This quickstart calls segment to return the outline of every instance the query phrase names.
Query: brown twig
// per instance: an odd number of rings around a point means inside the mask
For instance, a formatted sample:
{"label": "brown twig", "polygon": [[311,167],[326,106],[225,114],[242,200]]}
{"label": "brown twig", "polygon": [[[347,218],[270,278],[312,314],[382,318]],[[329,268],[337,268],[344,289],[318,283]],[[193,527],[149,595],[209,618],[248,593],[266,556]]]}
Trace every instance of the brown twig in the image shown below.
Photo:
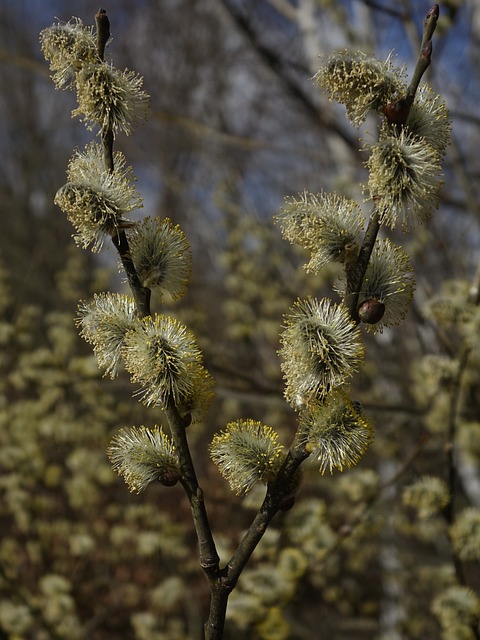
{"label": "brown twig", "polygon": [[254,519],[227,565],[224,569],[220,570],[212,585],[212,595],[209,616],[205,626],[205,640],[222,640],[225,617],[228,598],[251,556],[258,545],[272,519],[285,504],[285,499],[289,497],[291,493],[292,481],[300,466],[309,455],[301,441],[295,439],[287,456],[274,481],[269,485],[263,502]]}
{"label": "brown twig", "polygon": [[[121,228],[117,228],[112,235],[112,241],[118,252],[127,277],[128,282],[132,292],[139,317],[144,317],[150,314],[150,302],[151,294],[150,290],[142,286],[131,258],[128,240],[125,231]],[[97,53],[100,60],[104,61],[105,47],[110,37],[110,24],[105,9],[100,8],[98,12],[95,16],[97,31]],[[113,129],[104,127],[101,132],[101,138],[103,147],[105,170],[113,174],[114,168],[114,156],[113,152],[114,138]]]}
{"label": "brown twig", "polygon": [[[200,565],[212,583],[218,572],[219,557],[217,553],[206,510],[202,491],[198,483],[186,435],[186,425],[175,405],[174,401],[170,398],[165,412],[170,428],[171,435],[179,455],[181,472],[181,483],[184,488],[190,503],[192,515],[200,550]],[[128,239],[123,228],[118,228],[116,233],[112,235],[112,241],[120,256],[135,302],[138,315],[144,317],[151,315],[150,303],[151,293],[150,289],[143,287],[140,281],[130,254]],[[110,27],[108,18],[104,9],[100,9],[96,15],[97,33],[97,50],[100,60],[104,59],[105,46],[110,37]],[[114,158],[113,154],[114,132],[108,128],[104,128],[101,133],[104,152],[104,159],[106,170],[110,172],[114,172]]]}
{"label": "brown twig", "polygon": [[431,63],[432,49],[432,39],[437,23],[439,15],[439,4],[434,4],[428,12],[424,20],[422,41],[420,47],[420,51],[416,66],[409,85],[406,94],[398,100],[384,106],[384,113],[390,123],[396,125],[402,125],[406,122],[419,85],[422,78]]}
{"label": "brown twig", "polygon": [[105,9],[100,8],[95,17],[96,24],[97,30],[97,52],[99,57],[103,62],[104,58],[105,48],[107,43],[110,38],[110,24]]}
{"label": "brown twig", "polygon": [[151,293],[150,289],[143,287],[139,279],[133,262],[131,258],[129,245],[125,230],[118,228],[116,233],[112,235],[112,241],[118,252],[130,286],[134,299],[138,316],[142,318],[151,314],[150,301],[151,303]]}
{"label": "brown twig", "polygon": [[365,276],[366,271],[380,227],[379,216],[378,212],[375,208],[370,217],[368,226],[356,261],[352,264],[346,267],[347,282],[346,291],[344,298],[344,303],[349,311],[350,315],[355,322],[359,323],[358,310],[358,301],[362,284]]}
{"label": "brown twig", "polygon": [[420,82],[425,72],[431,63],[432,48],[432,39],[437,23],[439,16],[439,5],[435,3],[428,12],[425,18],[423,28],[423,35],[420,49],[420,53],[414,73],[407,91],[407,97],[413,101]]}
{"label": "brown twig", "polygon": [[204,502],[203,492],[198,483],[186,435],[186,426],[175,405],[174,401],[170,398],[165,412],[169,423],[172,437],[180,459],[181,477],[181,482],[187,494],[191,506],[192,514],[200,550],[200,565],[210,579],[217,574],[219,560],[208,519]]}

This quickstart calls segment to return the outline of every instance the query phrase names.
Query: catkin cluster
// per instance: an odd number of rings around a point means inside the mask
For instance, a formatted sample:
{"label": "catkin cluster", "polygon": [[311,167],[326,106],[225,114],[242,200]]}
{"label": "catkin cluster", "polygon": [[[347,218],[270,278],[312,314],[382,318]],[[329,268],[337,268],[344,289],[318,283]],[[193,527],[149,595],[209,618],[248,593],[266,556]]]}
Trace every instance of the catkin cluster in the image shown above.
{"label": "catkin cluster", "polygon": [[[122,153],[104,146],[120,132],[129,134],[137,122],[146,116],[149,97],[142,89],[143,79],[131,71],[121,71],[103,60],[93,28],[85,27],[80,19],[73,18],[67,24],[58,23],[42,31],[40,38],[42,50],[49,63],[56,88],[76,90],[78,105],[72,115],[81,117],[89,129],[98,127],[102,143],[92,142],[82,151],[76,151],[70,161],[67,172],[67,183],[58,190],[54,201],[64,212],[74,228],[74,238],[79,247],[98,252],[109,237],[119,242],[120,234],[128,248],[126,254],[138,287],[159,301],[180,299],[185,293],[191,273],[192,263],[190,247],[183,231],[166,218],[148,216],[136,222],[128,214],[142,206],[142,199],[135,187],[135,178]],[[113,379],[124,367],[138,387],[136,394],[145,405],[167,409],[171,402],[186,425],[202,420],[213,398],[213,379],[203,366],[203,359],[194,336],[183,323],[166,314],[147,314],[139,308],[133,295],[106,292],[95,295],[93,300],[80,302],[77,321],[81,336],[91,344],[101,369]],[[125,427],[113,438],[109,453],[113,467],[123,476],[131,490],[140,491],[156,478],[166,485],[174,484],[180,478],[180,463],[172,440],[159,426]],[[106,16],[102,11],[98,13],[105,22]]]}
{"label": "catkin cluster", "polygon": [[[332,261],[344,265],[344,275],[336,286],[342,302],[328,298],[297,300],[285,317],[280,350],[287,402],[298,412],[300,441],[322,471],[354,466],[372,442],[372,428],[363,415],[360,405],[349,398],[349,381],[361,365],[365,354],[359,322],[375,333],[402,322],[413,294],[414,280],[410,261],[403,249],[386,238],[369,237],[367,250],[363,206],[344,195],[323,192],[289,197],[277,218],[285,238],[310,252],[306,270],[315,274]],[[380,227],[410,229],[426,221],[437,204],[441,183],[440,162],[449,139],[450,123],[444,102],[424,84],[415,93],[403,122],[389,116],[407,93],[404,69],[396,66],[391,56],[384,62],[360,53],[342,51],[329,56],[313,80],[344,106],[353,125],[359,126],[372,114],[379,114],[378,140],[368,147],[366,196],[372,204],[371,220],[377,220]],[[121,153],[112,151],[110,164],[105,162],[105,147],[93,142],[82,152],[76,152],[69,163],[66,182],[54,199],[73,224],[77,245],[99,251],[108,237],[124,238],[139,288],[157,294],[157,300],[178,299],[185,293],[191,269],[190,249],[183,232],[168,219],[146,217],[140,222],[133,222],[128,215],[143,204],[132,173]],[[139,388],[137,394],[146,405],[167,409],[173,403],[180,416],[193,423],[203,419],[213,397],[213,381],[203,365],[201,353],[191,332],[181,323],[168,315],[139,313],[134,297],[106,292],[80,304],[78,322],[82,336],[92,345],[101,369],[114,378],[123,365]],[[142,91],[142,78],[127,70],[120,72],[99,55],[94,31],[73,18],[68,24],[56,24],[41,33],[41,47],[50,64],[56,87],[76,89],[78,104],[72,115],[81,116],[89,128],[98,126],[103,140],[119,132],[130,133],[135,123],[145,115],[149,97]],[[256,481],[272,482],[285,457],[273,428],[249,419],[234,421],[214,437],[210,447],[211,457],[236,493],[245,495]],[[154,478],[177,477],[179,471],[172,442],[157,427],[121,431],[109,451],[114,465],[132,489],[141,490]],[[352,292],[352,275],[363,269],[356,290]],[[352,293],[357,303],[354,310],[344,302]]]}
{"label": "catkin cluster", "polygon": [[[331,99],[345,105],[348,118],[357,128],[369,117],[379,117],[377,142],[366,147],[369,154],[366,164],[369,176],[365,191],[372,208],[367,232],[361,205],[348,197],[334,193],[304,194],[286,198],[284,207],[277,216],[284,238],[306,250],[311,255],[305,267],[308,272],[317,273],[326,265],[335,261],[343,266],[343,274],[335,287],[343,302],[335,303],[330,298],[297,300],[286,317],[280,352],[285,380],[285,398],[299,413],[299,432],[313,458],[319,462],[321,471],[355,465],[372,441],[372,431],[357,404],[349,400],[349,380],[363,360],[362,336],[358,324],[362,322],[368,331],[379,332],[404,320],[414,289],[413,271],[408,254],[387,237],[377,238],[378,230],[371,234],[372,220],[381,229],[400,227],[406,231],[426,221],[438,203],[441,181],[440,164],[450,135],[450,123],[444,101],[425,85],[420,86],[402,123],[389,117],[394,105],[401,104],[408,92],[404,69],[396,66],[391,55],[383,62],[363,53],[344,50],[330,55],[314,78],[316,84],[327,91]],[[353,309],[345,303],[353,296],[357,307]],[[359,283],[355,276],[359,269],[363,269]],[[352,281],[359,288],[352,291]]]}

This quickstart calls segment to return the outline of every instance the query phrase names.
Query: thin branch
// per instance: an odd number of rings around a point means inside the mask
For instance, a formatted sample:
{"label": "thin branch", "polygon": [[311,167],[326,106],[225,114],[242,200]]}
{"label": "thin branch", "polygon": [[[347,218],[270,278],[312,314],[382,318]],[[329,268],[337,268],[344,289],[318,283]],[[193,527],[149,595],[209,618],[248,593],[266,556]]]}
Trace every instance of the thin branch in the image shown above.
{"label": "thin branch", "polygon": [[[199,487],[186,435],[186,424],[182,419],[172,399],[168,403],[166,411],[171,433],[179,456],[182,475],[181,481],[190,502],[194,524],[200,548],[200,565],[210,579],[218,570],[219,557],[216,550],[204,503],[203,492]],[[139,317],[145,317],[151,315],[150,303],[151,297],[151,290],[142,286],[131,257],[128,240],[124,229],[118,228],[116,233],[112,235],[112,241],[119,254],[132,292]],[[105,9],[100,9],[95,17],[97,26],[97,50],[100,60],[104,59],[105,46],[110,37],[110,25]],[[110,172],[114,172],[114,158],[113,154],[114,134],[110,128],[104,128],[101,133],[104,152],[104,159],[106,170]]]}
{"label": "thin branch", "polygon": [[432,44],[432,39],[437,23],[439,15],[439,4],[434,4],[428,12],[424,20],[422,40],[416,66],[406,93],[403,97],[396,101],[385,105],[384,109],[384,113],[391,124],[402,125],[406,122],[412,105],[414,101],[417,89],[424,74],[430,65],[433,47]]}
{"label": "thin branch", "polygon": [[[198,483],[186,435],[186,423],[180,415],[171,397],[165,411],[173,440],[179,456],[181,472],[181,481],[190,503],[194,525],[199,545],[200,565],[209,579],[213,589],[215,579],[219,571],[219,557],[216,549],[205,506],[203,492]],[[144,317],[151,315],[150,303],[151,295],[150,289],[142,286],[131,257],[128,240],[124,229],[118,228],[116,233],[112,235],[112,241],[120,256],[135,302],[138,315]],[[97,51],[99,56],[103,61],[105,46],[110,37],[110,27],[108,18],[104,9],[100,9],[96,16],[97,32]],[[110,172],[114,172],[114,158],[113,154],[114,132],[108,128],[104,128],[101,133],[104,152],[104,159],[106,170]],[[218,620],[225,620],[225,610],[222,617]]]}
{"label": "thin branch", "polygon": [[172,399],[170,399],[165,412],[168,420],[173,440],[179,456],[181,472],[181,482],[188,496],[192,510],[192,514],[200,550],[200,565],[210,579],[215,576],[218,569],[219,558],[214,542],[205,507],[203,492],[199,486],[186,435],[186,425],[179,413]]}
{"label": "thin branch", "polygon": [[255,518],[228,564],[228,571],[225,583],[233,588],[251,555],[260,541],[268,525],[274,516],[280,509],[284,500],[291,492],[292,479],[300,466],[309,455],[303,444],[295,440],[274,482],[268,485],[266,496]]}
{"label": "thin branch", "polygon": [[114,139],[114,135],[112,130],[108,129],[109,130],[102,131],[101,136],[103,146],[104,156],[104,162],[107,172],[113,173],[114,169],[113,146]]}
{"label": "thin branch", "polygon": [[346,294],[345,292],[344,303],[354,321],[359,322],[358,311],[358,301],[361,288],[377,236],[380,228],[379,213],[375,207],[371,215],[368,226],[356,261],[351,265],[347,265],[346,271],[347,279]]}
{"label": "thin branch", "polygon": [[232,589],[222,583],[222,578],[212,581],[211,592],[211,597],[209,615],[204,627],[205,640],[222,640],[223,637],[228,599]]}
{"label": "thin branch", "polygon": [[432,43],[432,39],[437,23],[439,16],[439,5],[435,3],[428,12],[424,20],[422,41],[420,47],[420,53],[414,73],[407,91],[407,97],[413,101],[420,82],[424,74],[431,63],[431,57],[433,48]]}
{"label": "thin branch", "polygon": [[[150,314],[150,302],[151,294],[150,290],[142,286],[130,255],[130,251],[127,236],[123,228],[117,228],[116,232],[112,236],[112,241],[119,254],[123,266],[132,292],[139,317],[144,317]],[[96,15],[95,18],[97,29],[97,53],[100,59],[104,61],[105,47],[110,37],[110,24],[105,10],[101,8]],[[103,128],[101,132],[101,138],[103,147],[105,170],[113,174],[114,168],[114,157],[113,152],[114,134],[111,128]]]}
{"label": "thin branch", "polygon": [[122,229],[117,229],[117,233],[112,236],[112,241],[118,252],[124,269],[127,276],[127,279],[133,295],[137,311],[138,316],[142,318],[151,314],[150,306],[151,298],[151,293],[150,289],[143,287],[139,279],[133,262],[131,258],[129,246],[125,231]]}
{"label": "thin branch", "polygon": [[97,30],[97,52],[99,57],[103,62],[104,58],[105,48],[107,43],[110,38],[110,24],[106,12],[103,8],[100,8],[95,17],[96,24]]}
{"label": "thin branch", "polygon": [[[292,481],[300,466],[309,455],[300,441],[294,440],[289,452],[274,481],[269,485],[263,502],[254,519],[227,565],[225,569],[221,571],[212,589],[212,596],[209,617],[205,626],[205,640],[221,640],[223,632],[226,608],[229,595],[234,588],[242,572],[254,551],[258,545],[272,519],[284,505],[286,500],[291,494]],[[218,618],[223,615],[223,619]]]}
{"label": "thin branch", "polygon": [[[112,241],[119,254],[130,287],[134,298],[138,316],[143,317],[150,315],[150,309],[151,293],[150,289],[143,287],[140,281],[130,254],[130,250],[128,240],[124,229],[119,227],[112,235]],[[113,149],[114,135],[112,130],[108,129],[102,131],[101,137],[103,145],[105,167],[108,172],[113,172],[114,168]]]}

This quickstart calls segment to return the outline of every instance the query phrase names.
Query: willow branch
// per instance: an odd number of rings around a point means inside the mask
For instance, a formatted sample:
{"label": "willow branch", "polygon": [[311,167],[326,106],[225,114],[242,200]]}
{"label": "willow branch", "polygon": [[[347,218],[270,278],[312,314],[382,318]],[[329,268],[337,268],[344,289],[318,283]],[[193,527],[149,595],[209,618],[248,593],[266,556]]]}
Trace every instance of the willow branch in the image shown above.
{"label": "willow branch", "polygon": [[[423,27],[423,35],[418,60],[410,83],[405,96],[395,102],[385,105],[384,114],[390,123],[398,125],[405,123],[412,105],[421,79],[431,62],[432,46],[432,39],[439,15],[439,7],[436,3],[429,11],[426,16]],[[353,320],[359,323],[358,310],[358,302],[360,291],[366,271],[380,227],[379,213],[375,208],[369,222],[357,260],[352,264],[346,267],[347,284],[344,299],[344,303],[347,307]]]}
{"label": "willow branch", "polygon": [[105,48],[110,36],[110,24],[105,9],[100,8],[95,17],[96,24],[97,30],[97,53],[99,57],[102,62],[104,59]]}
{"label": "willow branch", "polygon": [[346,291],[343,302],[349,311],[350,315],[357,323],[359,322],[358,311],[358,301],[362,284],[379,230],[380,226],[378,210],[375,208],[372,212],[358,256],[354,263],[346,267],[347,284]]}
{"label": "willow branch", "polygon": [[276,479],[269,485],[265,498],[258,512],[248,530],[245,534],[238,547],[228,564],[228,570],[225,582],[230,588],[234,587],[240,575],[272,519],[280,509],[285,498],[290,495],[293,477],[302,463],[309,455],[303,444],[294,443],[277,475]]}
{"label": "willow branch", "polygon": [[[166,409],[166,413],[172,436],[179,456],[182,475],[181,481],[189,500],[200,549],[200,564],[206,573],[212,575],[218,568],[219,559],[215,546],[204,503],[203,492],[198,484],[185,432],[186,425],[179,414],[174,403],[171,399]],[[142,286],[132,260],[127,236],[124,229],[119,227],[112,236],[112,241],[120,256],[134,299],[138,315],[142,317],[151,315],[150,305],[151,295],[150,289]],[[97,52],[100,59],[104,59],[105,46],[110,37],[110,25],[105,9],[100,9],[95,17],[97,28]],[[111,128],[103,128],[101,134],[104,153],[104,159],[106,170],[110,172],[114,172],[114,159],[113,152],[114,134]]]}
{"label": "willow branch", "polygon": [[130,255],[130,250],[125,231],[119,227],[114,235],[112,235],[112,241],[118,252],[124,269],[126,274],[129,285],[132,292],[135,303],[138,316],[142,318],[151,314],[150,304],[151,300],[151,293],[150,289],[143,287],[139,279],[133,262]]}
{"label": "willow branch", "polygon": [[439,15],[439,5],[435,4],[429,10],[424,20],[422,41],[420,46],[420,50],[415,69],[405,95],[397,101],[387,104],[384,109],[385,114],[390,123],[398,125],[402,125],[406,122],[420,82],[424,74],[430,65],[433,48],[432,43],[432,39],[437,23]]}
{"label": "willow branch", "polygon": [[274,481],[268,486],[265,498],[253,521],[226,567],[220,574],[212,589],[212,596],[209,617],[205,626],[205,640],[221,640],[223,631],[227,603],[229,595],[234,588],[242,572],[254,551],[258,545],[272,519],[281,508],[284,501],[291,493],[292,480],[298,469],[308,455],[303,444],[294,441],[288,454]]}
{"label": "willow branch", "polygon": [[[208,520],[202,491],[198,484],[192,459],[186,436],[186,424],[179,414],[174,402],[171,398],[166,409],[166,413],[172,435],[179,457],[182,476],[181,481],[190,502],[194,524],[200,548],[200,565],[208,576],[214,575],[218,570],[219,559]],[[124,229],[119,227],[112,236],[112,241],[120,256],[135,302],[138,315],[142,317],[151,315],[150,305],[151,293],[150,289],[143,287],[140,281],[131,257],[128,239]],[[104,9],[100,9],[95,17],[97,28],[97,52],[100,59],[104,59],[105,46],[110,37],[110,27],[108,18]],[[108,172],[114,172],[114,159],[113,152],[114,134],[111,128],[103,128],[101,134],[103,146],[105,167]]]}
{"label": "willow branch", "polygon": [[[127,277],[128,282],[133,295],[137,311],[138,317],[144,317],[151,314],[150,306],[151,296],[151,290],[142,286],[131,257],[128,240],[124,229],[118,226],[112,236],[112,242],[117,250]],[[104,151],[104,160],[107,171],[113,172],[114,168],[113,151],[114,133],[110,130],[103,130],[101,135]]]}
{"label": "willow branch", "polygon": [[420,53],[413,76],[407,91],[407,98],[411,98],[412,103],[420,82],[425,72],[431,63],[432,48],[432,39],[437,23],[439,16],[439,5],[435,3],[428,12],[424,20],[422,41],[420,47]]}
{"label": "willow branch", "polygon": [[[104,61],[105,47],[110,37],[110,24],[105,10],[100,8],[95,17],[97,29],[97,53],[101,61]],[[113,172],[114,168],[113,151],[114,134],[112,130],[107,128],[103,128],[101,134],[104,152],[104,161],[107,171]]]}
{"label": "willow branch", "polygon": [[228,599],[233,587],[231,588],[223,584],[223,578],[219,578],[212,583],[209,615],[204,627],[204,632],[205,640],[222,640],[224,631],[225,622]]}
{"label": "willow branch", "polygon": [[205,626],[205,640],[222,640],[223,632],[227,603],[229,595],[234,588],[242,572],[262,538],[268,526],[273,518],[283,506],[285,499],[291,495],[292,480],[303,462],[309,455],[302,443],[294,441],[274,481],[268,485],[265,498],[253,521],[224,570],[220,571],[216,580],[212,587],[212,593],[209,616]]}
{"label": "willow branch", "polygon": [[[143,317],[150,315],[150,309],[151,293],[150,289],[143,287],[140,281],[130,254],[130,250],[128,240],[124,229],[118,226],[112,236],[112,241],[119,254],[131,290],[134,298],[138,316]],[[104,152],[104,159],[106,170],[110,172],[114,171],[113,149],[114,135],[112,130],[108,129],[102,131],[102,140]]]}
{"label": "willow branch", "polygon": [[[142,286],[131,258],[128,240],[124,229],[118,226],[116,230],[112,235],[112,241],[119,254],[130,287],[134,298],[138,316],[143,317],[150,315],[150,302],[151,294],[150,290]],[[105,51],[105,47],[110,37],[110,24],[105,10],[101,8],[95,16],[97,31],[96,35],[97,45],[97,53],[100,60],[104,61]],[[104,163],[106,171],[113,173],[114,169],[114,157],[113,153],[114,135],[112,128],[104,127],[101,132],[101,138],[103,147]]]}
{"label": "willow branch", "polygon": [[180,415],[173,400],[170,398],[165,412],[168,420],[173,440],[179,457],[181,473],[181,481],[189,499],[200,551],[200,564],[207,576],[212,577],[218,569],[219,557],[216,550],[205,506],[203,492],[198,483],[186,435],[186,424]]}

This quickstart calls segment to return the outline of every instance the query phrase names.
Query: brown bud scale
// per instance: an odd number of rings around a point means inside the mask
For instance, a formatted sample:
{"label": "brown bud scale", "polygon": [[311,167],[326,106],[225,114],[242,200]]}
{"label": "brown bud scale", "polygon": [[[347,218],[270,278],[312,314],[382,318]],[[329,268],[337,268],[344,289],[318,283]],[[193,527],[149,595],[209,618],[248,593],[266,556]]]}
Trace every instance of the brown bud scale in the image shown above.
{"label": "brown bud scale", "polygon": [[361,321],[368,324],[375,324],[379,322],[383,317],[385,312],[385,305],[381,302],[377,300],[372,298],[364,301],[359,305],[358,310],[358,315]]}
{"label": "brown bud scale", "polygon": [[164,470],[159,476],[158,481],[163,485],[169,487],[176,485],[180,477],[178,470],[174,468]]}

